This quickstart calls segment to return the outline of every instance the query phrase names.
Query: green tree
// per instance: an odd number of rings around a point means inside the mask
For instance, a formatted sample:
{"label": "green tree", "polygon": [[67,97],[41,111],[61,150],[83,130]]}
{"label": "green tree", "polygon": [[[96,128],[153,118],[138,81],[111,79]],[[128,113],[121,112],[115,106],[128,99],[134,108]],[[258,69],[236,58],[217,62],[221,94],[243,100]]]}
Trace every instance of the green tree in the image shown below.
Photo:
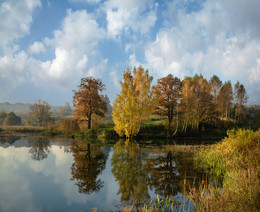
{"label": "green tree", "polygon": [[3,125],[21,125],[22,123],[21,118],[14,113],[13,112],[9,112],[4,120],[4,121]]}
{"label": "green tree", "polygon": [[75,109],[74,118],[81,124],[87,121],[88,129],[92,129],[92,121],[94,117],[97,118],[101,118],[105,117],[105,115],[107,108],[106,103],[99,93],[100,92],[101,92],[105,89],[105,85],[103,84],[101,80],[91,77],[81,78],[81,82],[79,86],[78,85],[79,89],[78,91],[74,91],[73,102]]}
{"label": "green tree", "polygon": [[30,106],[29,118],[32,122],[33,123],[37,125],[42,126],[45,121],[51,116],[50,109],[50,105],[45,101],[41,101],[40,99],[36,101],[35,102],[34,104]]}
{"label": "green tree", "polygon": [[3,125],[5,119],[7,115],[5,112],[1,111],[0,112],[0,125]]}
{"label": "green tree", "polygon": [[113,105],[113,110],[112,114],[115,125],[115,131],[121,136],[125,135],[129,138],[136,135],[139,131],[141,124],[146,120],[147,120],[153,109],[155,105],[155,100],[153,97],[153,92],[151,86],[152,78],[149,74],[148,70],[144,71],[142,67],[137,68],[139,69],[134,68],[133,75],[131,71],[128,69],[124,71],[123,82],[120,82],[122,90],[120,94],[115,101]]}

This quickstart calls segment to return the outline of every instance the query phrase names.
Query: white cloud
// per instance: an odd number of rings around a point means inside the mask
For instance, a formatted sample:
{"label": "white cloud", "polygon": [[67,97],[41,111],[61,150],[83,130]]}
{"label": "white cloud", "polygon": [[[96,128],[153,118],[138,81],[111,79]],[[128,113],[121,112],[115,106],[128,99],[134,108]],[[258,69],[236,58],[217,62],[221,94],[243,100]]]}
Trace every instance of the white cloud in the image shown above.
{"label": "white cloud", "polygon": [[173,22],[165,22],[165,27],[160,29],[155,40],[147,44],[145,48],[145,57],[148,68],[152,71],[155,76],[160,77],[164,76],[170,73],[182,78],[187,75],[191,76],[197,73],[202,73],[205,77],[209,78],[214,74],[219,75],[224,80],[238,80],[250,89],[259,86],[260,72],[258,60],[260,56],[260,32],[259,23],[260,17],[259,12],[260,6],[260,2],[252,0],[248,2],[242,1],[212,1],[210,0],[203,3],[202,8],[196,11],[191,12],[187,12],[186,8],[178,9],[175,1],[171,8],[173,11],[168,11],[167,15],[174,14],[170,19]]}
{"label": "white cloud", "polygon": [[120,81],[118,77],[118,74],[116,70],[111,71],[109,74],[111,80],[112,78],[112,81],[115,87],[119,89],[121,88]]}
{"label": "white cloud", "polygon": [[156,11],[157,4],[153,4],[152,0],[141,0],[143,1],[135,0],[126,0],[122,1],[118,0],[110,0],[105,3],[105,8],[107,23],[108,21],[107,27],[108,33],[111,37],[115,38],[124,32],[126,33],[131,30],[135,32],[140,32],[141,34],[145,34],[149,32],[150,28],[154,25],[156,20],[157,20]]}
{"label": "white cloud", "polygon": [[55,53],[54,59],[45,61],[42,61],[29,56],[23,51],[12,54],[14,55],[0,57],[0,77],[1,89],[13,88],[24,82],[32,82],[37,86],[42,86],[50,89],[55,87],[71,90],[74,85],[78,82],[81,77],[85,77],[88,73],[96,76],[104,70],[107,63],[107,58],[99,65],[95,67],[100,56],[96,50],[99,41],[105,37],[105,31],[100,28],[92,15],[87,13],[85,10],[72,12],[71,10],[67,10],[67,15],[64,19],[60,30],[55,30],[53,38],[44,38],[43,43],[39,42],[33,43],[28,49],[29,53],[34,54],[42,52],[45,50],[45,46],[50,46],[54,49]]}
{"label": "white cloud", "polygon": [[100,2],[100,0],[69,0],[70,3],[85,3],[96,4]]}
{"label": "white cloud", "polygon": [[64,87],[68,87],[68,84],[72,85],[85,75],[94,70],[96,72],[100,70],[99,68],[95,68],[94,65],[95,61],[99,56],[96,51],[96,48],[99,40],[103,39],[105,36],[105,32],[103,29],[99,28],[98,24],[92,16],[92,15],[87,13],[85,10],[72,12],[71,10],[67,10],[67,15],[64,19],[61,30],[56,30],[54,34],[54,38],[50,39],[46,38],[44,42],[47,44],[53,45],[55,49],[55,58],[51,61],[49,61],[42,63],[43,71],[48,76],[39,75],[47,80],[52,80],[59,85]]}
{"label": "white cloud", "polygon": [[9,48],[9,44],[15,40],[20,38],[29,33],[31,22],[32,24],[32,14],[35,9],[36,8],[41,6],[41,4],[40,0],[10,0],[6,1],[3,1],[0,5],[0,41],[0,54],[2,53],[1,52],[6,54],[14,51],[11,47],[11,49]]}
{"label": "white cloud", "polygon": [[34,42],[29,48],[28,50],[30,54],[38,54],[42,52],[45,52],[46,50],[43,44],[44,43],[38,42]]}

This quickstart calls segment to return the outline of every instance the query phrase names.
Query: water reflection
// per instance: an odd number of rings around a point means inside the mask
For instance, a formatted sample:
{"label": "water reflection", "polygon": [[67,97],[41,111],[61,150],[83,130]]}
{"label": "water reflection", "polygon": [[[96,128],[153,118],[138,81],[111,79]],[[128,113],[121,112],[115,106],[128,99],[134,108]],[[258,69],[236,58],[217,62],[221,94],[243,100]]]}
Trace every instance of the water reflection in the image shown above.
{"label": "water reflection", "polygon": [[20,136],[10,136],[6,137],[0,137],[0,143],[3,144],[7,143],[11,145],[15,142],[15,141],[20,139]]}
{"label": "water reflection", "polygon": [[152,184],[154,188],[156,193],[160,195],[165,197],[168,196],[173,196],[177,194],[180,189],[180,185],[179,183],[180,179],[180,175],[177,169],[176,163],[175,163],[173,155],[171,151],[160,153],[159,153],[152,157],[147,159],[151,165],[151,170],[150,170],[152,178]]}
{"label": "water reflection", "polygon": [[29,153],[31,154],[31,158],[34,160],[35,160],[39,161],[44,159],[47,158],[48,155],[50,151],[50,143],[48,138],[43,137],[40,137],[36,138],[32,138],[28,139],[28,142],[30,146]]}
{"label": "water reflection", "polygon": [[188,193],[191,187],[199,185],[203,178],[202,173],[193,169],[193,152],[178,152],[168,146],[166,147],[149,149],[147,148],[140,148],[137,142],[133,141],[119,141],[114,146],[114,151],[111,162],[112,166],[112,172],[116,180],[119,184],[118,194],[121,194],[121,202],[126,201],[131,204],[138,205],[140,200],[151,199],[150,194],[154,194],[166,197],[172,197],[180,193],[184,195]]}
{"label": "water reflection", "polygon": [[144,160],[145,156],[144,154],[140,154],[140,149],[138,145],[135,141],[128,141],[124,142],[119,140],[114,146],[114,151],[111,162],[112,168],[112,172],[116,180],[119,184],[119,189],[118,194],[121,194],[121,201],[128,201],[132,204],[138,205],[139,201],[150,198],[148,190],[151,181],[149,173],[150,171],[150,167],[148,161]]}
{"label": "water reflection", "polygon": [[89,143],[79,141],[77,142],[72,141],[71,144],[70,149],[73,154],[74,162],[71,167],[71,172],[72,176],[71,180],[76,180],[76,184],[80,193],[90,194],[94,192],[98,192],[104,185],[104,181],[97,177],[102,173],[102,171],[105,169],[107,157],[101,150],[99,146],[89,144]]}
{"label": "water reflection", "polygon": [[78,141],[70,141],[65,139],[55,140],[44,138],[29,138],[22,138],[13,143],[14,138],[10,138],[0,139],[0,168],[1,172],[0,179],[0,211],[89,211],[95,207],[102,211],[120,210],[125,206],[131,204],[138,206],[141,200],[152,199],[158,195],[171,197],[177,194],[176,198],[181,201],[182,196],[190,187],[197,186],[201,183],[203,177],[202,173],[193,169],[193,157],[192,152],[187,152],[174,148],[177,146],[172,145],[156,147],[152,146],[143,148],[136,142],[126,142],[120,141],[115,144],[114,148],[107,146],[102,147]]}

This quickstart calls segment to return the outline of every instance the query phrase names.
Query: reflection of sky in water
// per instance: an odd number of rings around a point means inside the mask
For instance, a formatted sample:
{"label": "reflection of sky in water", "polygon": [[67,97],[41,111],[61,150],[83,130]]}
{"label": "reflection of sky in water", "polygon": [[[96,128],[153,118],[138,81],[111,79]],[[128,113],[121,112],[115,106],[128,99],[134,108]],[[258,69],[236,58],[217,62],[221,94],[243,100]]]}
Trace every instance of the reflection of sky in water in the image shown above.
{"label": "reflection of sky in water", "polygon": [[24,143],[24,138],[15,142],[14,146],[10,146],[6,148],[0,146],[0,168],[1,172],[0,179],[0,211],[74,211],[79,211],[92,209],[94,207],[109,209],[114,208],[115,201],[117,201],[121,198],[117,195],[118,187],[111,173],[111,164],[110,164],[112,153],[110,152],[107,161],[106,168],[99,177],[105,182],[103,187],[99,192],[88,195],[82,194],[78,192],[78,188],[75,184],[75,181],[71,181],[71,166],[74,160],[72,154],[64,152],[64,146],[60,147],[58,144],[53,144],[49,147],[50,151],[47,158],[39,161],[32,160],[30,155],[28,154],[30,147],[13,147],[18,146],[20,142]]}
{"label": "reflection of sky in water", "polygon": [[[156,193],[163,195],[176,195],[177,200],[182,200],[183,183],[184,177],[192,184],[196,178],[202,177],[200,173],[194,171],[190,163],[192,159],[188,153],[178,153],[171,150],[167,147],[166,151],[158,148],[137,150],[128,152],[132,157],[122,155],[122,152],[118,152],[120,145],[115,149],[107,146],[100,147],[96,146],[92,146],[91,152],[92,156],[102,153],[102,160],[105,158],[106,165],[104,170],[98,175],[96,179],[102,179],[104,186],[99,191],[89,194],[79,193],[79,188],[76,184],[77,180],[72,180],[72,164],[76,162],[75,154],[69,153],[69,141],[50,141],[45,139],[37,140],[29,138],[14,141],[0,142],[0,212],[31,211],[88,211],[95,207],[101,210],[106,210],[121,209],[124,205],[120,202],[123,188],[132,195],[143,195],[147,187],[148,196],[153,199],[156,197]],[[79,173],[84,175],[86,166],[81,167],[83,158],[84,163],[87,152],[87,144],[82,144],[80,152],[77,152]],[[131,186],[131,179],[139,181],[140,190],[135,190],[136,193],[131,193],[133,191]],[[113,176],[111,160],[117,161],[116,166],[118,169],[113,168],[118,177]],[[147,181],[140,181],[150,175],[149,182],[146,186]],[[146,170],[136,170],[135,164],[145,169]],[[42,158],[40,149],[41,149],[47,154]],[[125,168],[128,164],[131,171],[127,172]],[[129,178],[124,179],[127,174],[131,173]],[[119,158],[115,157],[117,151]],[[135,153],[141,154],[138,157]],[[201,178],[197,181],[201,183]]]}

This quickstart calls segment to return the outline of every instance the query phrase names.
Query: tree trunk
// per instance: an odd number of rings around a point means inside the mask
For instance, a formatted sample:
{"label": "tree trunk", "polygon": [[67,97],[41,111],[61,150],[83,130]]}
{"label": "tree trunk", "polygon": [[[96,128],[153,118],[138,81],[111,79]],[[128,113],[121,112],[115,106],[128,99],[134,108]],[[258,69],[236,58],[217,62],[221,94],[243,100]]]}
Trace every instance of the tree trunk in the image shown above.
{"label": "tree trunk", "polygon": [[88,129],[91,129],[91,114],[88,120]]}

